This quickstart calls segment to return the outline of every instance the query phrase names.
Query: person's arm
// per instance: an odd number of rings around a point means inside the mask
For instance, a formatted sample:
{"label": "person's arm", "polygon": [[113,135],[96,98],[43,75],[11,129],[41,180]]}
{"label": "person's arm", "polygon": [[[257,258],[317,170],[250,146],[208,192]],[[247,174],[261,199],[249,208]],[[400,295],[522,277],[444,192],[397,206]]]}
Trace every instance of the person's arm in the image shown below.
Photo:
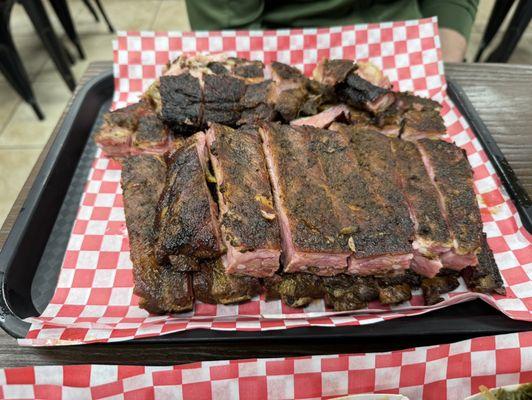
{"label": "person's arm", "polygon": [[467,48],[467,42],[464,36],[458,32],[452,29],[444,28],[440,28],[440,36],[442,52],[443,62],[463,62]]}
{"label": "person's arm", "polygon": [[444,61],[449,62],[461,62],[464,58],[471,29],[475,19],[479,1],[477,0],[420,0],[419,4],[421,12],[424,17],[437,16],[440,29],[440,35],[442,46],[442,53]]}

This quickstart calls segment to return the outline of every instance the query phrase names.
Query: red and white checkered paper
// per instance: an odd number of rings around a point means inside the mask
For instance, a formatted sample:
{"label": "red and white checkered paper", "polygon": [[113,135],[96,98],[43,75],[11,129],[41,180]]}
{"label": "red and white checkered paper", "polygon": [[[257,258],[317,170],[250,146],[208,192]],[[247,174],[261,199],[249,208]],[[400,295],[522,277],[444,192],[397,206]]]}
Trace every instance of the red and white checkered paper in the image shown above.
{"label": "red and white checkered paper", "polygon": [[212,361],[177,366],[159,367],[90,365],[70,366],[41,366],[0,370],[0,399],[80,400],[85,399],[202,399],[328,399],[350,394],[371,393],[401,394],[411,399],[461,399],[478,392],[480,384],[491,388],[522,383],[532,382],[532,331],[522,333],[478,338],[455,343],[382,353],[343,355],[327,355],[290,358]]}
{"label": "red and white checkered paper", "polygon": [[237,306],[197,304],[193,313],[157,316],[150,315],[138,307],[138,298],[134,296],[129,249],[120,184],[120,165],[98,153],[89,177],[67,249],[55,295],[41,317],[27,319],[33,324],[26,338],[19,341],[25,345],[54,345],[117,341],[200,328],[220,330],[257,331],[312,326],[339,326],[368,324],[422,313],[475,298],[481,298],[514,319],[532,320],[532,237],[524,230],[514,206],[508,197],[486,155],[463,117],[447,97],[438,33],[437,20],[433,19],[329,28],[267,31],[179,32],[134,32],[120,33],[115,43],[115,108],[137,101],[140,94],[161,72],[166,63],[183,52],[227,52],[233,55],[266,61],[277,60],[297,66],[309,75],[318,60],[325,57],[370,60],[382,68],[397,89],[414,91],[418,95],[431,97],[443,103],[443,114],[450,138],[466,150],[474,172],[476,190],[486,233],[507,286],[507,297],[486,295],[469,292],[463,283],[453,292],[445,296],[445,301],[435,306],[425,307],[420,293],[416,292],[411,301],[394,307],[386,307],[374,302],[367,309],[354,312],[330,312],[321,300],[304,309],[290,309],[279,301],[265,302],[261,297]]}

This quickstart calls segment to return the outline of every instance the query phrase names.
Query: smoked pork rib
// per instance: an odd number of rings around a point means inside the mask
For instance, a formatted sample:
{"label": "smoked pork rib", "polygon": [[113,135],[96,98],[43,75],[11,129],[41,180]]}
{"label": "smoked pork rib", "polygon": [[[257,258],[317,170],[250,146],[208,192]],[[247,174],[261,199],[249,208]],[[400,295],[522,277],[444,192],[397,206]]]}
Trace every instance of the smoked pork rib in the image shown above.
{"label": "smoked pork rib", "polygon": [[[397,182],[396,168],[391,149],[390,139],[376,132],[339,124],[334,128],[338,130],[334,137],[343,137],[344,142],[349,143],[349,148],[345,153],[342,171],[345,171],[342,178],[339,171],[336,175],[340,187],[343,178],[345,193],[344,198],[349,198],[348,209],[354,214],[355,224],[353,230],[354,249],[349,261],[348,273],[367,275],[385,273],[407,269],[413,256],[411,243],[414,236],[414,231],[407,204]],[[334,176],[333,169],[330,176]]]}
{"label": "smoked pork rib", "polygon": [[273,275],[279,267],[280,247],[279,228],[274,208],[270,183],[259,134],[256,129],[243,127],[237,130],[221,125],[213,124],[207,133],[207,142],[209,146],[210,158],[217,184],[222,236],[227,252],[223,258],[226,273],[264,277]]}
{"label": "smoked pork rib", "polygon": [[309,151],[305,135],[300,134],[289,126],[274,124],[262,124],[260,131],[274,195],[275,204],[281,232],[284,272],[308,271],[323,275],[331,275],[344,271],[347,266],[347,258],[350,253],[346,237],[341,232],[343,227],[338,217],[341,213],[336,209],[335,200],[328,187],[323,173]]}
{"label": "smoked pork rib", "polygon": [[440,255],[444,267],[459,270],[468,266],[478,265],[477,255],[481,248],[482,224],[480,213],[473,187],[473,178],[472,171],[464,151],[453,144],[447,142],[427,139],[423,139],[416,142],[421,154],[426,168],[438,191],[440,207],[448,225],[453,243],[453,249]]}
{"label": "smoked pork rib", "polygon": [[193,298],[190,277],[187,273],[177,271],[167,263],[159,263],[155,257],[153,244],[155,240],[154,223],[157,202],[163,189],[166,172],[166,166],[162,157],[153,155],[139,155],[126,158],[123,163],[122,176],[122,184],[125,214],[128,232],[135,287],[135,293],[141,297],[139,305],[151,312],[182,312],[192,309],[193,303]]}
{"label": "smoked pork rib", "polygon": [[[341,227],[341,232],[352,254],[349,272],[362,275],[381,274],[407,268],[412,255],[412,251],[409,240],[412,235],[412,226],[407,213],[406,204],[402,196],[392,193],[397,189],[393,181],[394,165],[385,160],[390,154],[388,139],[377,133],[365,132],[358,133],[354,130],[335,132],[308,127],[297,129],[306,135],[304,140],[308,144],[310,156],[318,163],[325,177],[327,185],[334,201]],[[376,155],[380,160],[372,159],[374,151],[383,146],[388,146],[386,153]],[[364,154],[359,145],[373,147],[372,155]],[[361,139],[364,135],[367,139],[353,146],[351,142]],[[370,174],[381,172],[381,178],[374,179]],[[406,220],[399,220],[406,215]],[[383,235],[386,231],[390,235]]]}
{"label": "smoked pork rib", "polygon": [[171,256],[181,255],[203,259],[219,256],[222,251],[217,209],[208,187],[206,179],[208,157],[206,147],[205,135],[201,132],[190,137],[182,147],[173,153],[168,162],[168,171],[165,186],[160,198],[157,209],[156,226],[159,232],[155,247],[157,257],[161,262]]}
{"label": "smoked pork rib", "polygon": [[415,228],[415,239],[413,243],[414,253],[414,258],[411,265],[412,269],[423,276],[434,277],[442,267],[439,255],[452,249],[452,243],[446,222],[440,210],[438,193],[427,172],[420,154],[414,143],[401,140],[395,138],[391,143],[396,162],[401,187],[406,199]]}

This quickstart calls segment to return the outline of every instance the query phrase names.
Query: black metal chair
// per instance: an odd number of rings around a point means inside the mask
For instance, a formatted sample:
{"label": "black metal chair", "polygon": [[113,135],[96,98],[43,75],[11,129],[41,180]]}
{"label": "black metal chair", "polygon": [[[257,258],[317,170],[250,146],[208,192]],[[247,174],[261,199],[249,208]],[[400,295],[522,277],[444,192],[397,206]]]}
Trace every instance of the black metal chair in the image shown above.
{"label": "black metal chair", "polygon": [[[501,41],[494,51],[487,57],[485,61],[490,62],[507,62],[511,56],[521,37],[530,22],[532,15],[532,1],[528,0],[520,0],[517,6],[507,29]],[[475,57],[475,63],[481,59],[483,53],[490,44],[514,3],[514,0],[499,0],[495,2],[488,24],[481,40],[480,46]]]}
{"label": "black metal chair", "polygon": [[[24,67],[14,43],[9,26],[9,22],[12,10],[15,0],[0,0],[0,70],[10,84],[24,100],[32,106],[38,118],[43,120],[44,116],[35,98],[28,75]],[[71,91],[75,90],[76,82],[69,65],[73,62],[73,57],[68,53],[63,45],[57,37],[47,15],[41,0],[16,0],[22,5],[30,19],[40,39],[53,61],[65,82]]]}
{"label": "black metal chair", "polygon": [[76,48],[80,58],[85,60],[85,54],[78,34],[73,21],[68,5],[66,0],[49,0],[67,36]]}
{"label": "black metal chair", "polygon": [[12,87],[33,109],[35,113],[40,120],[44,120],[44,115],[37,102],[31,86],[29,78],[18,53],[9,30],[9,18],[13,4],[13,1],[0,1],[0,70]]}
{"label": "black metal chair", "polygon": [[[66,0],[49,0],[64,29],[65,33],[76,48],[81,59],[85,59],[85,54],[78,34],[76,29]],[[94,0],[104,19],[110,32],[115,33],[114,28],[103,7],[99,0]],[[99,21],[99,17],[90,0],[82,0],[98,23]]]}
{"label": "black metal chair", "polygon": [[[115,30],[109,18],[106,13],[100,0],[94,0],[107,25],[108,29],[110,33],[114,33],[116,31]],[[91,0],[83,0],[84,5],[86,6],[93,16],[96,21],[99,22],[99,17],[96,11],[91,2]]]}

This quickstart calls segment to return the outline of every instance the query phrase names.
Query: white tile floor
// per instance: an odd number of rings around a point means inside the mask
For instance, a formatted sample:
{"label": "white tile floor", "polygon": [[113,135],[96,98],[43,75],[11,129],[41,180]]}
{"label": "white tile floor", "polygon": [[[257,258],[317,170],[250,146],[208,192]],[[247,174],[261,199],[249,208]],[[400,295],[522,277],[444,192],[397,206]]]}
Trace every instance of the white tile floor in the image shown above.
{"label": "white tile floor", "polygon": [[[20,100],[16,94],[0,76],[0,225],[2,224],[27,176],[52,131],[70,96],[69,92],[34,32],[31,24],[22,8],[16,4],[11,19],[11,29],[19,52],[33,84],[36,97],[46,116],[46,120],[41,122],[36,119],[30,107]],[[105,0],[104,5],[117,30],[190,30],[184,0]],[[73,67],[73,72],[78,80],[91,61],[112,60],[112,34],[108,33],[104,22],[96,23],[91,15],[80,0],[67,0],[87,56],[85,60],[78,60]],[[468,59],[472,59],[475,53],[493,4],[494,0],[481,0],[468,51]],[[510,62],[532,64],[532,24],[523,37]],[[53,13],[48,10],[57,33],[63,36],[61,28]],[[74,55],[74,48],[69,47]]]}

